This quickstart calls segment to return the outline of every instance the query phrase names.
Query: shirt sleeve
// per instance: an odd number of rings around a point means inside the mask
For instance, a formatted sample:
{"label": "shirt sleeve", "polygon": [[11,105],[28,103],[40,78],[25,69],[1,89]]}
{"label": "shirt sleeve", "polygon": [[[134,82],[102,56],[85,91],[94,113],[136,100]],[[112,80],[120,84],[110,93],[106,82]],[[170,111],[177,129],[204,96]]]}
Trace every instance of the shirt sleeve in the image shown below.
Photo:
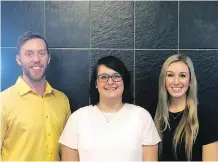
{"label": "shirt sleeve", "polygon": [[218,141],[218,110],[214,109],[207,109],[203,108],[205,109],[201,109],[199,115],[199,130],[200,138],[202,145],[205,145]]}
{"label": "shirt sleeve", "polygon": [[70,148],[74,149],[78,149],[78,124],[77,117],[78,119],[76,112],[74,112],[69,118],[61,135],[59,139],[59,143],[60,143]]}
{"label": "shirt sleeve", "polygon": [[150,114],[147,110],[143,109],[141,114],[142,116],[142,125],[143,129],[142,134],[143,138],[142,141],[142,145],[154,145],[160,142],[161,140],[158,133],[153,120]]}

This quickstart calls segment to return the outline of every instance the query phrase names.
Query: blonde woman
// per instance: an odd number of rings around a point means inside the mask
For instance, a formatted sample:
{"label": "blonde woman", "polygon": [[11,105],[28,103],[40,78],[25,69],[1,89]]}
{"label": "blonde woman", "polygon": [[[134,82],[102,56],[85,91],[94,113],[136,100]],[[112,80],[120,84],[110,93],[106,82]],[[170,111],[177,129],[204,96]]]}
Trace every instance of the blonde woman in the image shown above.
{"label": "blonde woman", "polygon": [[188,56],[178,54],[170,57],[164,62],[159,79],[159,98],[156,112],[155,117],[155,123],[162,140],[159,151],[160,155],[160,160],[169,161],[181,160],[184,161],[188,160],[199,161],[206,161],[210,160],[217,161],[218,159],[218,126],[216,118],[218,117],[215,113],[210,111],[205,107],[198,105],[197,92],[197,83],[194,69],[193,64],[191,60]]}

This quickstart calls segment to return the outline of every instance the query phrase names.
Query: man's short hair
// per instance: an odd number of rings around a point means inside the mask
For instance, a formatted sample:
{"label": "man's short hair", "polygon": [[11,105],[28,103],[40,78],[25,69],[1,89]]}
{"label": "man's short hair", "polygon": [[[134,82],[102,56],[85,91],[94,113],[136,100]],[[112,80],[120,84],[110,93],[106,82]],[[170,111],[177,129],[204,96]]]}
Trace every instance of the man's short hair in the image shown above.
{"label": "man's short hair", "polygon": [[20,49],[23,44],[32,39],[39,38],[37,39],[41,39],[45,42],[47,51],[48,51],[48,44],[46,40],[40,35],[31,31],[28,31],[26,32],[18,38],[17,45],[18,52],[20,52]]}

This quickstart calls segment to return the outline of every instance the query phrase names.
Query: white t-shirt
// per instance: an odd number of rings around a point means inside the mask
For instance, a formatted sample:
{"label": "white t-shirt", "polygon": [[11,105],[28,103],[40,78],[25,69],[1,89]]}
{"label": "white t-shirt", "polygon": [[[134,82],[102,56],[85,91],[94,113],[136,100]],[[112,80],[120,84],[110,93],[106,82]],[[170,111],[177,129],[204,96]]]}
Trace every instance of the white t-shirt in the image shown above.
{"label": "white t-shirt", "polygon": [[[135,105],[129,104],[124,104],[123,108],[114,114],[109,114],[105,113],[105,115],[95,106],[87,106],[79,109],[72,114],[69,119],[59,140],[60,143],[70,148],[78,150],[79,154],[80,161],[88,162],[93,161],[99,161],[103,162],[108,161],[120,161],[142,161],[142,145],[154,145],[161,141],[153,121],[148,111],[141,107]],[[110,120],[108,123],[108,118]]]}

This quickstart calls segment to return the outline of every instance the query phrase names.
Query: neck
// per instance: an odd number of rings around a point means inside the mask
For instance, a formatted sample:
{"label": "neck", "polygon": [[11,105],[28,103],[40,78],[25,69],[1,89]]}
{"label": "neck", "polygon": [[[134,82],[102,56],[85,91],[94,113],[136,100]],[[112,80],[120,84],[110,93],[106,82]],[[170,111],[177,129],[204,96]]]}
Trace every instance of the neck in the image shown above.
{"label": "neck", "polygon": [[186,95],[185,95],[181,98],[171,98],[170,102],[169,111],[172,112],[178,112],[183,111],[186,107]]}
{"label": "neck", "polygon": [[44,95],[45,91],[45,85],[46,81],[45,83],[45,77],[39,81],[34,81],[30,79],[24,75],[22,77],[25,82],[36,92],[42,96]]}
{"label": "neck", "polygon": [[107,112],[110,113],[116,112],[120,110],[123,106],[122,99],[121,100],[113,99],[115,100],[108,99],[110,100],[104,99],[105,100],[101,99],[100,100],[100,101],[97,105],[100,110],[107,113]]}

